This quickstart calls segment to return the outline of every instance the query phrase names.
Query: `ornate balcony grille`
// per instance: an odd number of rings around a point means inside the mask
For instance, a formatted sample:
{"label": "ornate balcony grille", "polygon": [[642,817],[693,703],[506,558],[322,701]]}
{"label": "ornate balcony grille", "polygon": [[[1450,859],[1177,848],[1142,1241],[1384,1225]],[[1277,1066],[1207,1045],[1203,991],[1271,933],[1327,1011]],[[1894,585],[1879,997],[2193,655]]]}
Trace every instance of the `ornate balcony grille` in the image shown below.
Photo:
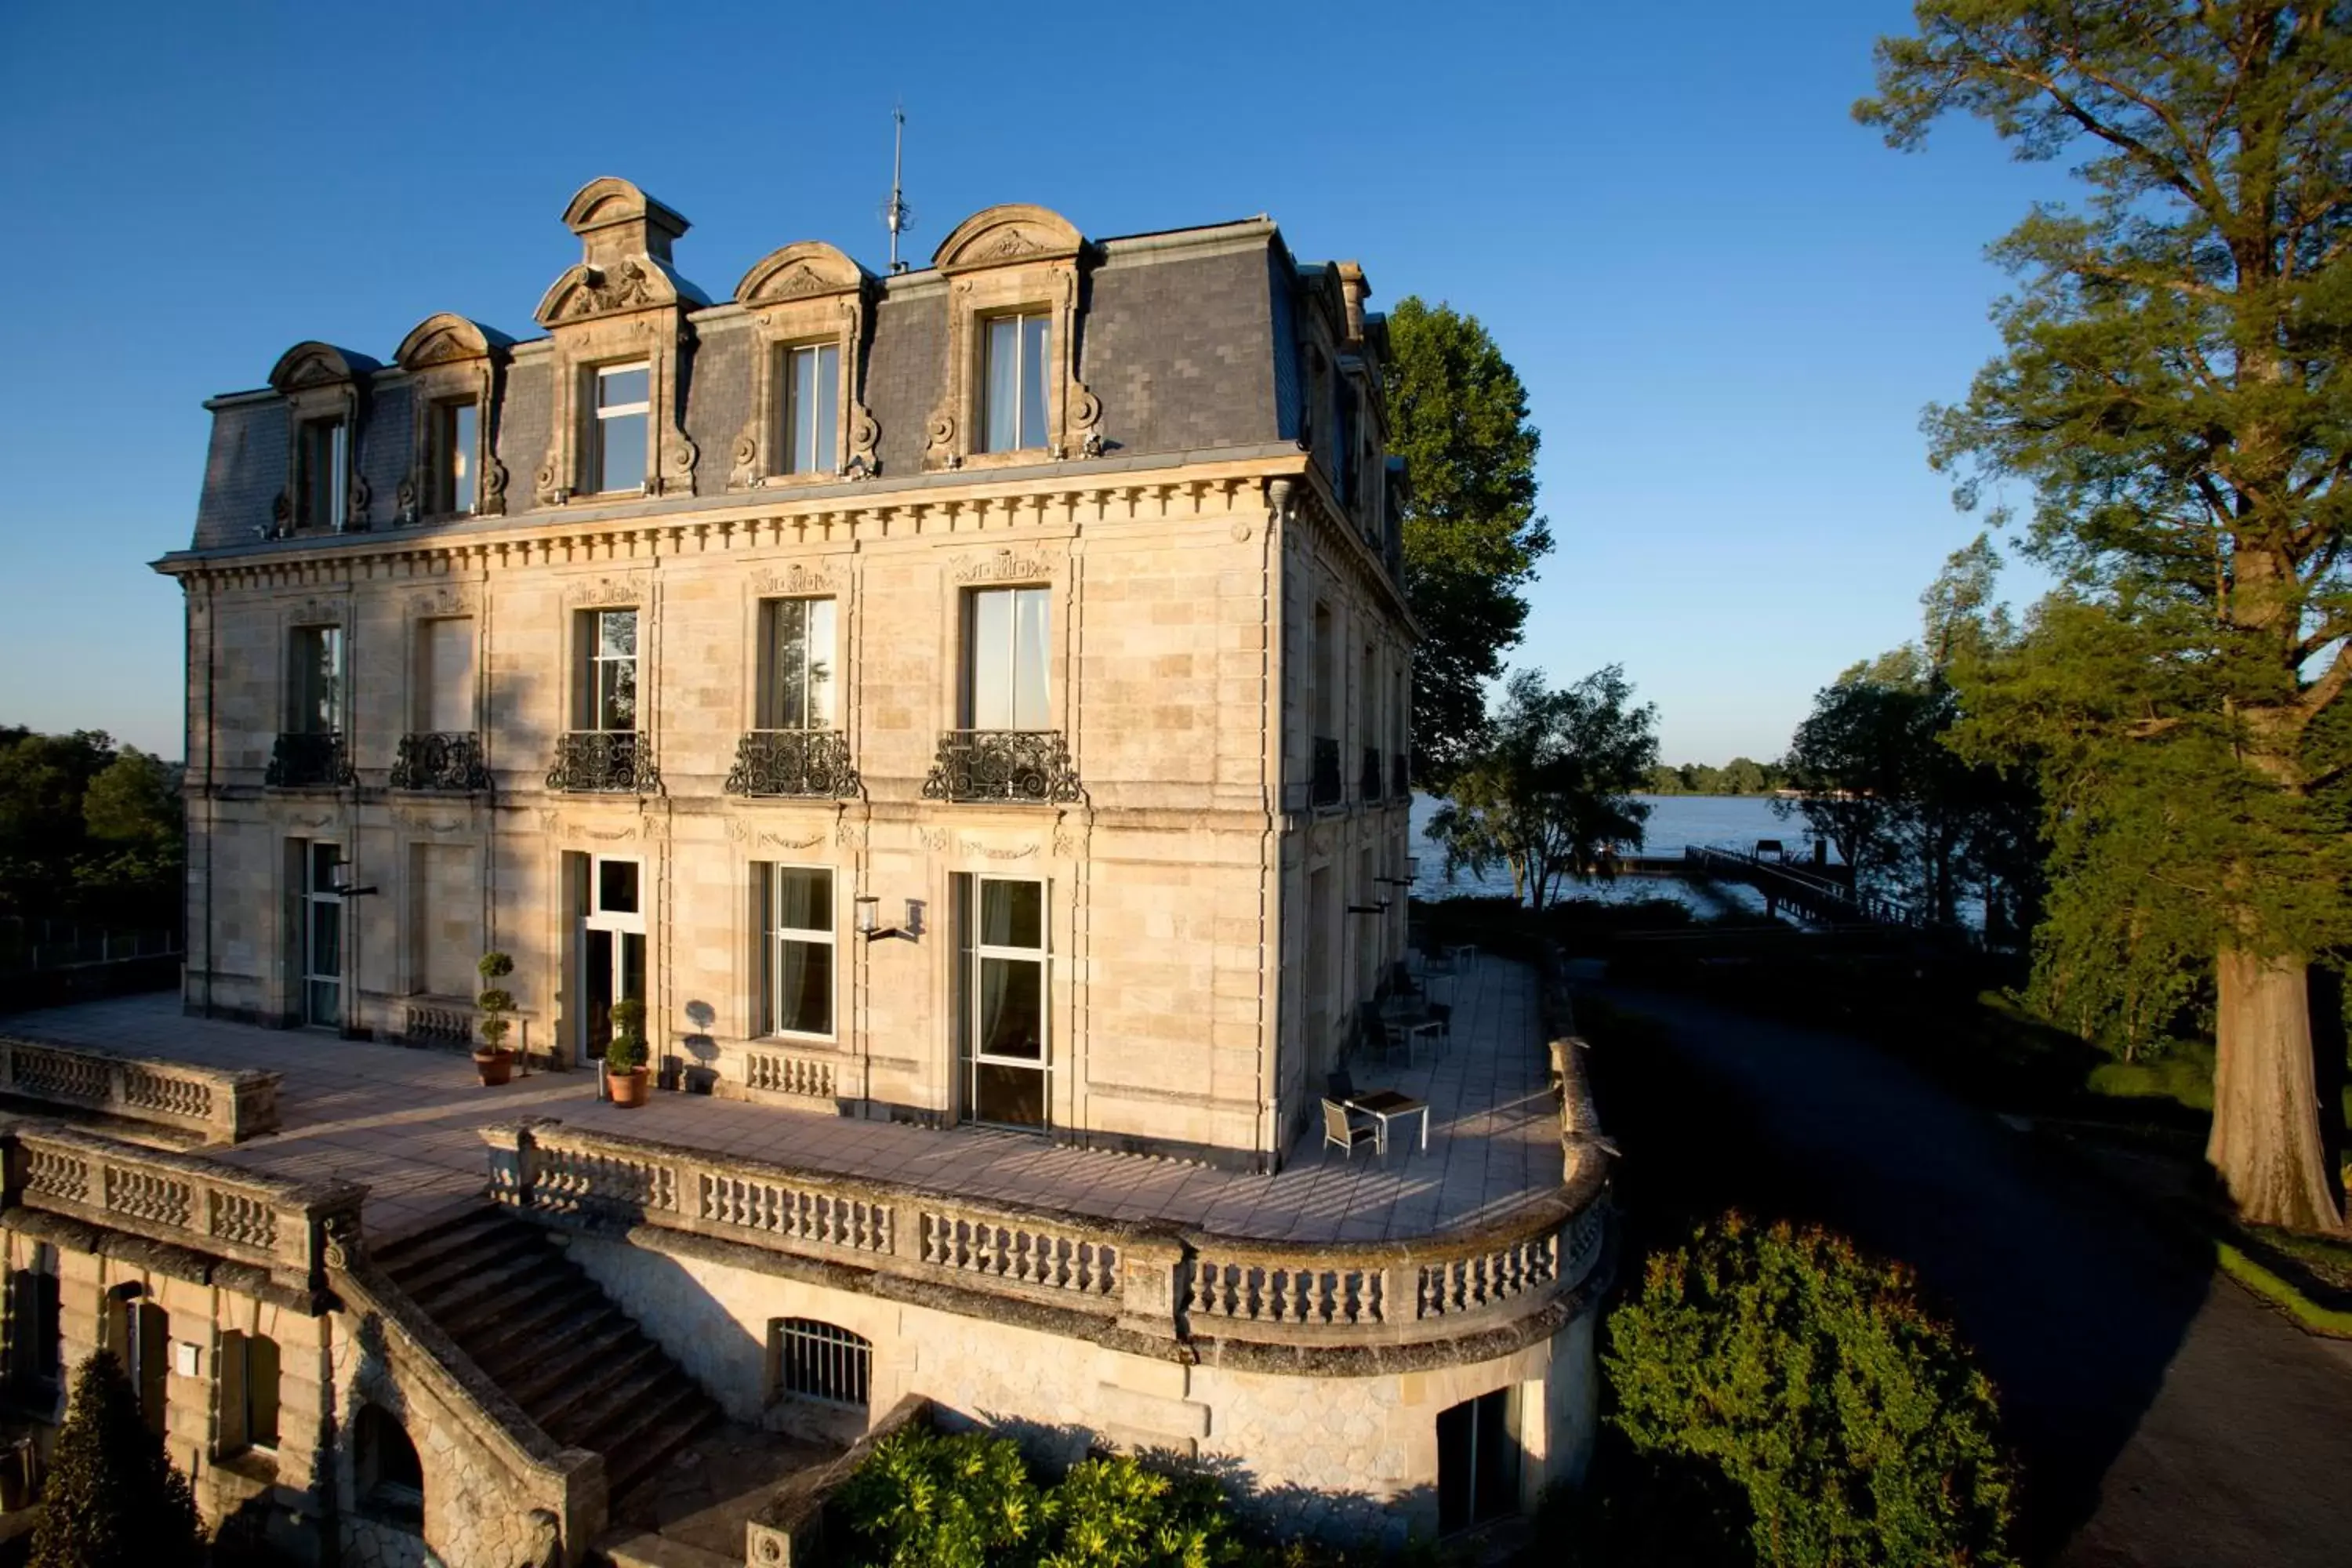
{"label": "ornate balcony grille", "polygon": [[1064,734],[1057,731],[943,731],[934,765],[921,790],[924,798],[959,802],[993,801],[1076,803],[1083,796]]}
{"label": "ornate balcony grille", "polygon": [[1391,758],[1391,795],[1393,799],[1402,800],[1408,798],[1411,793],[1409,758],[1407,754],[1401,752]]}
{"label": "ornate balcony grille", "polygon": [[1315,737],[1313,742],[1313,763],[1310,804],[1317,807],[1340,804],[1344,795],[1339,756],[1339,742],[1335,738]]}
{"label": "ornate balcony grille", "polygon": [[357,784],[342,735],[337,731],[278,734],[265,775],[265,784],[271,788],[349,787]]}
{"label": "ornate balcony grille", "polygon": [[660,779],[654,763],[652,737],[632,731],[576,731],[559,735],[555,760],[547,776],[547,788],[559,791],[648,794],[659,790]]}
{"label": "ornate balcony grille", "polygon": [[740,739],[736,762],[723,785],[725,793],[740,795],[853,798],[860,792],[860,779],[850,762],[845,734],[836,730],[761,730],[746,732]]}
{"label": "ornate balcony grille", "polygon": [[478,734],[467,731],[413,733],[402,737],[389,780],[390,787],[398,790],[457,792],[487,792],[492,787]]}
{"label": "ornate balcony grille", "polygon": [[1383,797],[1383,772],[1381,753],[1377,747],[1363,747],[1361,772],[1360,777],[1360,797],[1366,802],[1376,802]]}

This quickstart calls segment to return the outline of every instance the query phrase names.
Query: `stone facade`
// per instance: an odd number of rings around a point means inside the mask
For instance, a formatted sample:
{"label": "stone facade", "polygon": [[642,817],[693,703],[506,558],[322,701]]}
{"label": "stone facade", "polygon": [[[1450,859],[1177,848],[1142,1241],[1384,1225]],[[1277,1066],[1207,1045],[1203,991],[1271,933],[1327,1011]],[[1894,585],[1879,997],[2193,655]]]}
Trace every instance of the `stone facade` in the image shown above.
{"label": "stone facade", "polygon": [[[547,336],[523,344],[451,315],[428,317],[387,367],[320,342],[289,351],[267,392],[221,397],[194,548],[158,563],[187,591],[191,820],[189,1008],[208,1014],[453,1042],[470,1029],[471,963],[487,947],[512,953],[524,1044],[560,1063],[594,1053],[615,986],[641,988],[666,1082],[878,1116],[1040,1122],[1065,1139],[1271,1168],[1307,1114],[1357,1006],[1403,948],[1406,721],[1412,626],[1398,588],[1397,478],[1381,451],[1381,331],[1359,268],[1297,265],[1268,222],[1095,242],[1043,208],[989,208],[951,233],[931,269],[876,279],[832,247],[803,241],[761,260],[729,303],[707,305],[671,257],[685,220],[620,181],[587,186],[566,214],[584,249],[539,308]],[[982,966],[965,941],[985,879],[1042,891],[1041,1018],[1022,1044],[1045,1068],[974,1067]],[[823,994],[796,1016],[774,999],[775,941],[758,891],[772,866],[829,871]],[[829,645],[792,654],[830,676],[835,707],[821,732],[772,733],[776,603],[824,601]],[[1013,451],[984,430],[1005,320],[1038,321],[1040,363]],[[606,428],[613,362],[630,361],[645,481],[622,495],[594,489]],[[786,471],[797,353],[828,355],[823,468]],[[618,738],[598,705],[601,610],[634,616],[634,709]],[[1035,626],[998,677],[972,649],[991,591],[1014,589]],[[609,861],[633,868],[637,908],[601,937],[593,885]],[[977,684],[1003,679],[1024,699],[1005,734]],[[861,941],[852,921],[861,894],[901,940]],[[644,972],[617,984],[599,965],[602,942]]]}

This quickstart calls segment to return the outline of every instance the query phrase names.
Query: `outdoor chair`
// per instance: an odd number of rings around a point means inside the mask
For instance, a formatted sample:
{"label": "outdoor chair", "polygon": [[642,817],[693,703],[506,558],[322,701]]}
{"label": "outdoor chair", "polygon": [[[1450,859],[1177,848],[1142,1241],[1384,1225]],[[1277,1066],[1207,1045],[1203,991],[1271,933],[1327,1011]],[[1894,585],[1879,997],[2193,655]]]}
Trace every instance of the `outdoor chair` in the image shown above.
{"label": "outdoor chair", "polygon": [[1377,1127],[1368,1123],[1360,1124],[1352,1120],[1347,1108],[1336,1100],[1326,1098],[1322,1101],[1325,1148],[1336,1144],[1345,1149],[1350,1161],[1354,1148],[1360,1144],[1378,1142],[1380,1135]]}
{"label": "outdoor chair", "polygon": [[1391,964],[1385,989],[1392,995],[1419,998],[1425,989],[1414,976],[1407,963],[1400,962]]}
{"label": "outdoor chair", "polygon": [[1429,1002],[1425,1005],[1424,1010],[1429,1022],[1434,1025],[1437,1037],[1444,1045],[1450,1047],[1451,1042],[1451,1028],[1450,1024],[1453,1006],[1450,1003]]}

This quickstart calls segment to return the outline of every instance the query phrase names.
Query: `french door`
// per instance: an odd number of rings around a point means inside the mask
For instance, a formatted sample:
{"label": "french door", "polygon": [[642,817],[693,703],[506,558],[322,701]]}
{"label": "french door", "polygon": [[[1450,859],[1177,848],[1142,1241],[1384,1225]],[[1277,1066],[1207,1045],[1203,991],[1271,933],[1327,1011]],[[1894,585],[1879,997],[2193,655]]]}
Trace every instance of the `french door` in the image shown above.
{"label": "french door", "polygon": [[341,850],[338,845],[310,841],[301,849],[303,869],[301,955],[302,1015],[305,1024],[316,1026],[340,1026],[342,1021],[343,913]]}
{"label": "french door", "polygon": [[959,1052],[967,1114],[976,1121],[1041,1130],[1050,1125],[1051,1062],[1047,1026],[1046,883],[978,876],[961,876],[957,911],[961,929],[958,973]]}
{"label": "french door", "polygon": [[642,866],[636,860],[588,856],[588,884],[578,938],[583,997],[581,1049],[583,1059],[602,1059],[612,1038],[612,1009],[618,1001],[645,999],[646,943]]}

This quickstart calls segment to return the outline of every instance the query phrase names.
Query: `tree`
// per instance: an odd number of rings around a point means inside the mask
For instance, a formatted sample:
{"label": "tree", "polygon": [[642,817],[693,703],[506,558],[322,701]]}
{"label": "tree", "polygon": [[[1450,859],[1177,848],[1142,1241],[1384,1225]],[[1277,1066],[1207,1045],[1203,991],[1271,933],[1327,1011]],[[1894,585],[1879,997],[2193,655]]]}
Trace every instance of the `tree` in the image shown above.
{"label": "tree", "polygon": [[175,771],[153,755],[127,745],[90,778],[82,795],[82,819],[89,836],[111,843],[152,847],[177,845],[183,831],[183,809]]}
{"label": "tree", "polygon": [[1991,1568],[2012,1562],[2006,1546],[2013,1479],[1997,1444],[1998,1415],[1990,1384],[1949,1331],[1920,1310],[1907,1269],[1862,1258],[1846,1240],[1819,1229],[1759,1228],[1734,1213],[1699,1233],[1689,1246],[1651,1257],[1638,1294],[1611,1313],[1602,1363],[1614,1405],[1608,1420],[1643,1456],[1717,1468],[1745,1496],[1756,1562],[1775,1564],[1904,1563]]}
{"label": "tree", "polygon": [[2036,754],[2058,830],[2078,840],[2053,860],[2057,910],[2109,909],[2099,889],[2164,888],[2217,973],[2217,1068],[2209,1159],[2246,1216],[2261,1223],[2335,1227],[2343,1211],[2318,1119],[2310,999],[2313,959],[2352,941],[2352,853],[2337,826],[2352,737],[2343,696],[2352,673],[2346,523],[2352,511],[2352,385],[2343,356],[2352,331],[2352,33],[2341,4],[2147,4],[2143,0],[1918,0],[1916,35],[1879,43],[1877,95],[1855,107],[1895,148],[1916,148],[1945,114],[1974,114],[2031,160],[2087,149],[2081,208],[2039,207],[1993,249],[2021,282],[1993,310],[2005,350],[1979,374],[1965,403],[1928,411],[1933,462],[1958,474],[1965,506],[1986,477],[2018,477],[2034,487],[2030,551],[2063,576],[2021,646],[1969,694],[1977,755]]}
{"label": "tree", "polygon": [[1389,313],[1385,392],[1392,452],[1406,459],[1408,485],[1402,531],[1405,594],[1423,633],[1413,665],[1413,774],[1433,791],[1443,791],[1479,745],[1485,724],[1487,684],[1502,672],[1504,653],[1519,642],[1528,606],[1521,592],[1552,542],[1546,521],[1536,515],[1535,458],[1540,437],[1528,419],[1526,388],[1476,318],[1408,296]]}
{"label": "tree", "polygon": [[206,1560],[205,1538],[188,1479],[170,1463],[162,1440],[144,1422],[137,1394],[113,1352],[100,1349],[77,1370],[68,1412],[43,1487],[44,1514],[34,1533],[29,1568],[195,1568]]}
{"label": "tree", "polygon": [[1560,876],[1601,874],[1610,857],[1622,847],[1639,848],[1651,806],[1631,797],[1645,787],[1657,759],[1654,705],[1631,706],[1632,686],[1613,664],[1559,691],[1550,690],[1540,671],[1521,670],[1510,678],[1486,747],[1470,758],[1457,773],[1449,802],[1432,817],[1426,835],[1444,847],[1448,876],[1465,867],[1482,876],[1496,864],[1510,868],[1516,894],[1542,910]]}

